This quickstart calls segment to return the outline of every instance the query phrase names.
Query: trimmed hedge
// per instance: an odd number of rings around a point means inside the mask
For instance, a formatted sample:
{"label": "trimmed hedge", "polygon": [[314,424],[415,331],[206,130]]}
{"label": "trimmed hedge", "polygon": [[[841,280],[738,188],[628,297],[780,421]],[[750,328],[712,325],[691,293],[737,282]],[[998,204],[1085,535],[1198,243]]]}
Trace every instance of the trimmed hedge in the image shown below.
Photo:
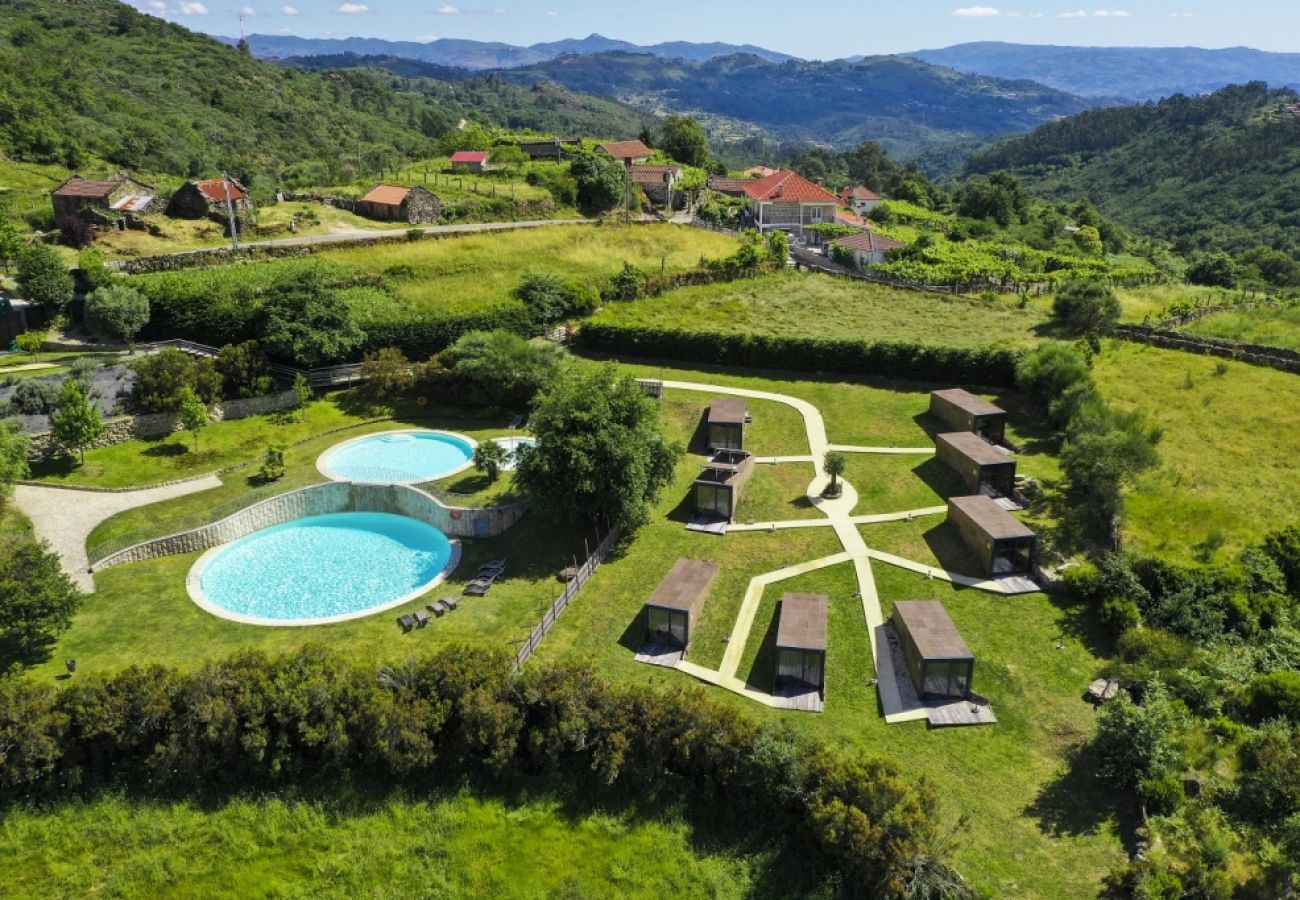
{"label": "trimmed hedge", "polygon": [[638,357],[659,358],[732,366],[873,375],[927,381],[947,381],[996,386],[1014,386],[1018,353],[1005,349],[958,348],[897,342],[873,342],[764,335],[729,334],[600,323],[585,323],[577,334],[577,345],[590,351]]}
{"label": "trimmed hedge", "polygon": [[517,303],[457,314],[431,316],[364,325],[366,335],[361,352],[366,353],[389,347],[397,347],[411,360],[425,360],[448,347],[464,334],[473,331],[505,330],[530,338],[536,331],[526,308]]}

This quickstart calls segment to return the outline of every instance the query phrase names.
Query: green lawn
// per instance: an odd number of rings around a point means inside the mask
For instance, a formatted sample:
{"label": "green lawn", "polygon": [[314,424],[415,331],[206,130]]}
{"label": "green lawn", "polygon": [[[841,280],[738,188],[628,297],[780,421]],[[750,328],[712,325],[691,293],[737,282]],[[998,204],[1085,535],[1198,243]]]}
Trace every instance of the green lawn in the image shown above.
{"label": "green lawn", "polygon": [[[18,379],[44,377],[63,374],[69,371],[73,362],[79,358],[90,358],[102,364],[121,362],[125,358],[119,353],[92,352],[52,353],[41,352],[35,359],[31,354],[17,353],[0,357],[0,383],[10,377]],[[26,368],[29,366],[40,366],[43,368]]]}
{"label": "green lawn", "polygon": [[1014,298],[987,302],[897,289],[806,272],[786,272],[730,283],[687,288],[632,303],[607,305],[591,321],[726,333],[909,342],[968,347],[973,346],[1026,347],[1036,343],[1036,330],[1046,322],[1043,313],[1031,306],[1020,308]]}
{"label": "green lawn", "polygon": [[1106,398],[1124,408],[1140,408],[1164,429],[1159,467],[1143,476],[1128,498],[1129,521],[1126,532],[1133,548],[1182,561],[1222,561],[1273,529],[1300,521],[1295,504],[1295,487],[1300,481],[1300,377],[1267,368],[1118,341],[1108,343],[1093,372]]}
{"label": "green lawn", "polygon": [[719,826],[700,825],[676,807],[659,805],[644,811],[631,802],[604,807],[590,798],[516,792],[506,798],[465,790],[445,794],[411,791],[371,799],[340,786],[337,797],[326,800],[281,797],[237,798],[220,803],[129,801],[111,797],[45,809],[12,809],[0,819],[0,867],[7,897],[237,898],[256,897],[484,898],[601,897],[614,893],[627,898],[742,898],[773,878],[798,892],[799,878],[773,871],[779,856],[725,832],[719,842]]}
{"label": "green lawn", "polygon": [[1197,320],[1184,328],[1185,332],[1199,336],[1283,348],[1300,352],[1300,304],[1288,307],[1252,309],[1215,313]]}

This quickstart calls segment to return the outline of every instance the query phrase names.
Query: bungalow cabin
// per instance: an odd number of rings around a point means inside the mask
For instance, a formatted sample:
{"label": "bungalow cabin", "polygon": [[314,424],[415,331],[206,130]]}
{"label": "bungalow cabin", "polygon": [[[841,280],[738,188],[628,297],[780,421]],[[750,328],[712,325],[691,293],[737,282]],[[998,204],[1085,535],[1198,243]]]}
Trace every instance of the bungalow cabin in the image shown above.
{"label": "bungalow cabin", "polygon": [[485,151],[456,151],[450,158],[450,167],[453,172],[480,174],[489,166],[489,153]]}
{"label": "bungalow cabin", "polygon": [[637,163],[646,161],[653,155],[653,151],[640,140],[601,143],[599,149],[615,159],[630,167]]}
{"label": "bungalow cabin", "polygon": [[247,189],[234,179],[215,178],[199,181],[189,181],[176,190],[167,207],[167,215],[178,218],[199,219],[211,216],[220,217],[224,222],[228,215],[227,196],[236,217],[241,219],[248,213],[249,201]]}
{"label": "bungalow cabin", "polygon": [[716,397],[709,406],[707,414],[707,446],[710,452],[719,449],[743,449],[745,425],[750,421],[745,400],[741,396]]}
{"label": "bungalow cabin", "polygon": [[520,141],[518,145],[521,151],[532,160],[545,159],[553,160],[557,162],[561,161],[563,157],[562,141],[557,137],[553,138],[524,141]]}
{"label": "bungalow cabin", "polygon": [[1036,546],[1036,535],[988,496],[976,496],[949,498],[947,521],[955,527],[965,543],[979,558],[983,573],[991,577],[1030,574],[1033,569]]}
{"label": "bungalow cabin", "polygon": [[729,521],[733,520],[743,489],[752,474],[755,463],[753,456],[746,451],[738,449],[726,449],[715,452],[706,467],[693,484],[697,515],[719,518]]}
{"label": "bungalow cabin", "polygon": [[746,188],[750,180],[710,175],[706,181],[706,188],[731,197],[746,197]]}
{"label": "bungalow cabin", "polygon": [[634,164],[630,169],[632,181],[639,185],[652,202],[658,205],[672,208],[675,184],[682,179],[682,170],[679,166],[671,165],[664,166],[643,164]]}
{"label": "bungalow cabin", "polygon": [[89,180],[74,175],[64,181],[51,192],[51,201],[56,224],[77,217],[108,220],[111,213],[142,213],[147,212],[157,194],[154,187],[126,176],[103,180]]}
{"label": "bungalow cabin", "polygon": [[666,645],[687,648],[709,588],[720,570],[718,564],[683,558],[679,559],[645,604],[646,629],[644,643]]}
{"label": "bungalow cabin", "polygon": [[884,198],[862,185],[845,188],[839,195],[845,205],[852,209],[858,216],[866,216],[882,202]]}
{"label": "bungalow cabin", "polygon": [[975,659],[942,604],[937,601],[897,601],[890,617],[898,637],[908,673],[919,696],[966,699],[970,695]]}
{"label": "bungalow cabin", "polygon": [[824,595],[785,593],[780,604],[776,643],[776,686],[810,687],[824,694],[825,667],[829,598]]}
{"label": "bungalow cabin", "polygon": [[780,229],[802,237],[805,227],[821,223],[834,223],[840,200],[831,192],[791,171],[779,171],[773,175],[744,183],[744,195],[748,202],[745,225],[763,233]]}
{"label": "bungalow cabin", "polygon": [[834,241],[833,246],[850,254],[853,268],[860,271],[887,261],[889,252],[903,248],[905,244],[867,229],[859,233],[845,236]]}
{"label": "bungalow cabin", "polygon": [[963,388],[946,389],[931,392],[929,412],[954,431],[970,431],[993,443],[1002,443],[1005,436],[1006,412]]}
{"label": "bungalow cabin", "polygon": [[1013,493],[1016,468],[1016,459],[1009,451],[992,444],[973,432],[952,432],[938,435],[936,439],[937,458],[956,471],[963,480],[970,493],[994,496],[1009,496]]}
{"label": "bungalow cabin", "polygon": [[354,210],[360,215],[377,220],[405,222],[412,224],[428,224],[437,222],[441,214],[442,204],[438,197],[420,186],[407,186],[382,183],[377,185],[357,202]]}

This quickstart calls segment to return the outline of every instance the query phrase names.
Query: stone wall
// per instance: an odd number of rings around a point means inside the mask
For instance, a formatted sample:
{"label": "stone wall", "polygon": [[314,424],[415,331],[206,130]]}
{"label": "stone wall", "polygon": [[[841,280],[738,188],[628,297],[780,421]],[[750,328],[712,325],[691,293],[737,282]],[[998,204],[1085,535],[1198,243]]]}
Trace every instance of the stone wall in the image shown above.
{"label": "stone wall", "polygon": [[1165,348],[1192,352],[1245,362],[1255,365],[1271,367],[1286,372],[1300,374],[1300,353],[1289,349],[1197,337],[1186,334],[1137,325],[1120,325],[1112,328],[1112,334],[1121,338]]}
{"label": "stone wall", "polygon": [[[114,417],[104,420],[103,434],[86,449],[96,449],[115,445],[129,440],[161,436],[184,430],[177,414],[164,413]],[[214,406],[211,411],[212,422],[231,421],[293,408],[297,402],[296,393],[290,389],[279,393],[260,397],[230,400]],[[50,431],[31,434],[27,461],[36,462],[67,452]]]}
{"label": "stone wall", "polygon": [[207,550],[272,526],[306,517],[345,512],[374,512],[401,515],[432,525],[450,537],[463,538],[496,536],[513,526],[527,509],[526,501],[495,508],[449,507],[423,491],[400,485],[370,485],[345,482],[328,482],[279,495],[239,511],[217,522],[184,532],[143,542],[108,556],[91,568],[96,571],[122,564],[173,555]]}

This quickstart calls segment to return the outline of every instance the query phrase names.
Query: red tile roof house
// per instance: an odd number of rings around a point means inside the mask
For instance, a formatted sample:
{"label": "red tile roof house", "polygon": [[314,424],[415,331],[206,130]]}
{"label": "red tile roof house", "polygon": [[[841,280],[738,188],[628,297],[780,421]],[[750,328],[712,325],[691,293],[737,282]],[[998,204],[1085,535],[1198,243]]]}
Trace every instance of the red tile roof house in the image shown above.
{"label": "red tile roof house", "polygon": [[681,178],[683,173],[681,167],[673,165],[664,166],[654,165],[634,165],[629,169],[634,183],[640,186],[652,202],[659,206],[672,207],[674,186]]}
{"label": "red tile roof house", "polygon": [[884,198],[862,185],[859,185],[842,190],[839,197],[859,216],[866,216],[882,202]]}
{"label": "red tile roof house", "polygon": [[358,201],[353,209],[357,214],[378,220],[406,222],[412,224],[435,224],[441,216],[442,204],[438,197],[420,186],[412,187],[380,183]]}
{"label": "red tile roof house", "polygon": [[481,173],[488,167],[489,155],[488,151],[457,151],[450,157],[450,164],[453,172],[462,172]]}
{"label": "red tile roof house", "polygon": [[802,236],[805,227],[816,224],[834,222],[841,202],[836,195],[792,171],[783,170],[767,177],[744,184],[744,196],[749,202],[745,225],[763,232],[782,230]]}
{"label": "red tile roof house", "polygon": [[888,253],[906,246],[902,243],[869,230],[839,238],[831,245],[851,254],[854,268],[860,270],[886,262]]}
{"label": "red tile roof house", "polygon": [[110,213],[129,214],[146,212],[157,193],[152,186],[126,176],[103,180],[90,180],[72,175],[51,192],[51,201],[56,224],[77,217],[92,219],[106,224],[117,219]]}
{"label": "red tile roof house", "polygon": [[166,211],[169,216],[191,219],[198,219],[210,215],[217,216],[223,220],[228,216],[227,193],[236,216],[241,216],[248,211],[249,203],[247,190],[238,182],[233,179],[214,178],[201,181],[188,181],[174,193]]}
{"label": "red tile roof house", "polygon": [[640,140],[627,141],[609,142],[601,144],[599,149],[628,166],[650,159],[653,152]]}

